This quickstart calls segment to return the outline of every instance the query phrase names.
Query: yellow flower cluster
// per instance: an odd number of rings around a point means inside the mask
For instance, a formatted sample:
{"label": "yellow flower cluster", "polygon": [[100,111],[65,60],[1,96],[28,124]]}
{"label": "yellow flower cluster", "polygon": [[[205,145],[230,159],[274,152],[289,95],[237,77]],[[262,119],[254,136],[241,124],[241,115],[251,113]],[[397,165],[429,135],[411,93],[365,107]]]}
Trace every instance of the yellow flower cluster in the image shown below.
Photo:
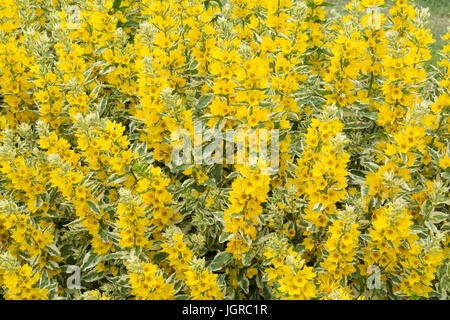
{"label": "yellow flower cluster", "polygon": [[174,295],[174,291],[173,284],[167,283],[163,277],[155,264],[150,263],[146,263],[142,265],[142,273],[129,273],[129,279],[131,286],[131,291],[134,296],[138,299],[163,300],[173,299]]}
{"label": "yellow flower cluster", "polygon": [[9,270],[3,273],[3,285],[7,288],[5,291],[5,298],[13,300],[29,300],[48,299],[47,294],[48,289],[40,289],[38,286],[40,275],[38,274],[33,274],[33,269],[27,264],[25,264],[20,267],[17,267],[12,270]]}
{"label": "yellow flower cluster", "polygon": [[357,230],[358,224],[351,224],[350,226],[346,226],[342,220],[337,220],[329,228],[330,236],[325,243],[324,247],[329,254],[328,256],[322,264],[323,267],[337,280],[347,275],[354,273],[356,270],[353,264],[354,260],[355,250],[357,246],[359,231]]}
{"label": "yellow flower cluster", "polygon": [[162,245],[162,252],[168,253],[168,258],[169,264],[176,272],[177,277],[185,281],[185,283],[188,288],[188,292],[192,299],[203,299],[207,300],[216,299],[220,299],[223,297],[221,288],[218,286],[217,279],[217,274],[214,274],[203,268],[199,269],[193,263],[195,256],[193,251],[188,248],[181,233],[176,232],[171,238],[171,240]]}
{"label": "yellow flower cluster", "polygon": [[[346,167],[350,157],[342,148],[344,143],[343,136],[339,134],[343,127],[342,121],[334,120],[321,122],[317,119],[313,119],[310,127],[305,135],[305,142],[307,146],[303,152],[302,157],[297,158],[296,179],[294,183],[297,187],[297,194],[304,197],[311,205],[306,209],[304,218],[312,222],[315,226],[320,227],[326,226],[328,221],[324,215],[329,215],[334,214],[336,207],[336,203],[343,199],[346,193],[345,188],[347,186],[346,177],[348,174]],[[314,210],[317,205],[321,206],[320,210]]]}
{"label": "yellow flower cluster", "polygon": [[[0,3],[0,298],[9,299],[447,299],[450,288],[449,227],[450,149],[449,138],[450,74],[450,34],[443,35],[444,46],[437,51],[429,25],[430,13],[411,0],[351,0],[338,12],[328,10],[331,4],[323,0],[162,0],[73,0],[5,0]],[[191,151],[180,164],[175,158],[181,131]],[[264,159],[276,155],[278,167]],[[79,275],[80,287],[68,284]],[[240,133],[244,135],[244,146],[239,145]],[[71,276],[69,266],[79,270]]]}
{"label": "yellow flower cluster", "polygon": [[273,266],[265,269],[267,276],[269,285],[273,286],[276,291],[276,297],[299,300],[310,299],[316,296],[317,290],[314,281],[317,276],[312,267],[305,265],[305,264],[301,256],[290,247],[288,248],[279,248],[276,253],[269,247],[267,251],[264,254]]}
{"label": "yellow flower cluster", "polygon": [[228,242],[226,250],[234,255],[235,258],[239,260],[241,254],[247,252],[249,249],[247,242],[241,239],[239,235],[247,236],[251,239],[255,240],[257,236],[257,228],[259,224],[259,215],[263,213],[263,209],[261,204],[267,201],[267,195],[270,189],[269,185],[270,179],[268,176],[262,175],[258,172],[251,172],[248,168],[244,168],[243,177],[239,177],[234,180],[232,184],[232,190],[229,197],[231,204],[224,212],[224,221],[225,223],[224,232],[236,235]]}
{"label": "yellow flower cluster", "polygon": [[221,288],[217,285],[217,274],[210,273],[206,269],[201,272],[190,270],[185,273],[186,280],[185,278],[186,285],[190,288],[190,294],[194,300],[202,299],[207,300],[218,299],[222,299],[223,297]]}

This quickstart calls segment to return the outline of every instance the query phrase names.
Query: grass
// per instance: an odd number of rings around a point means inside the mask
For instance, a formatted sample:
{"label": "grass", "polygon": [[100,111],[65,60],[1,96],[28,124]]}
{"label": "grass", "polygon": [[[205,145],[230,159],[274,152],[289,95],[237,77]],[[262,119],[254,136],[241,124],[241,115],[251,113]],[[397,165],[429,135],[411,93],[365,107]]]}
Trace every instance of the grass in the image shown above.
{"label": "grass", "polygon": [[[434,64],[439,60],[438,52],[443,48],[444,42],[441,37],[446,33],[447,27],[450,27],[450,0],[415,0],[415,3],[421,7],[428,8],[430,13],[429,23],[428,28],[431,29],[435,42],[431,44],[431,52],[432,58],[430,62]],[[327,0],[327,2],[336,5],[328,8],[332,8],[338,11],[343,11],[345,5],[351,0]],[[390,1],[387,0],[386,3]]]}

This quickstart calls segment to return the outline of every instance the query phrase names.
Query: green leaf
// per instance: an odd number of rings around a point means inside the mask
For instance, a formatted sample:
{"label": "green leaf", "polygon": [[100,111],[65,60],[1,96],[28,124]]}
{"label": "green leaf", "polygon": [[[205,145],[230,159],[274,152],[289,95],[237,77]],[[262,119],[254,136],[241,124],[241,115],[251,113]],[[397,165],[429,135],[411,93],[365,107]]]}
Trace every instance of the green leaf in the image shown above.
{"label": "green leaf", "polygon": [[198,109],[202,109],[208,105],[212,100],[213,95],[205,95],[201,97],[200,98],[198,101],[197,106]]}
{"label": "green leaf", "polygon": [[254,256],[255,255],[253,250],[250,250],[244,254],[242,258],[243,265],[246,266],[250,266],[251,264],[251,262]]}
{"label": "green leaf", "polygon": [[174,287],[175,293],[179,292],[180,288],[181,289],[183,285],[183,280],[179,279],[181,280],[176,281]]}
{"label": "green leaf", "polygon": [[430,215],[429,217],[429,221],[432,223],[437,224],[445,220],[448,220],[449,216],[449,215],[442,212],[437,211],[433,211]]}
{"label": "green leaf", "polygon": [[378,112],[359,112],[358,114],[362,116],[371,120],[372,120],[376,121],[378,118]]}
{"label": "green leaf", "polygon": [[154,262],[158,263],[162,261],[167,257],[168,257],[168,253],[164,252],[160,252],[156,254],[153,257]]}
{"label": "green leaf", "polygon": [[101,70],[99,72],[100,75],[104,75],[111,72],[115,69],[115,66],[111,64],[108,65]]}
{"label": "green leaf", "polygon": [[83,263],[81,267],[81,270],[85,270],[89,269],[93,267],[99,263],[101,259],[101,256],[97,256],[97,255],[91,252],[90,252],[88,253],[87,253],[83,260]]}
{"label": "green leaf", "polygon": [[432,203],[430,199],[427,199],[422,205],[420,212],[421,217],[425,220],[427,220],[433,209],[433,207]]}
{"label": "green leaf", "polygon": [[59,264],[57,262],[50,260],[48,260],[46,264],[46,266],[48,269],[55,270],[59,270],[60,268]]}
{"label": "green leaf", "polygon": [[37,196],[35,200],[35,207],[38,208],[42,205],[43,202],[41,197],[39,196]]}
{"label": "green leaf", "polygon": [[108,179],[107,184],[121,184],[127,180],[127,176],[125,175],[119,176],[117,173],[113,173]]}
{"label": "green leaf", "polygon": [[99,215],[101,215],[101,213],[100,209],[96,203],[92,201],[87,201],[88,206],[90,207],[92,211]]}
{"label": "green leaf", "polygon": [[355,183],[359,184],[363,184],[365,183],[365,179],[366,175],[363,171],[359,170],[350,170],[349,174],[351,178]]}
{"label": "green leaf", "polygon": [[46,288],[50,283],[48,276],[47,271],[44,269],[40,277],[39,286],[39,288]]}
{"label": "green leaf", "polygon": [[316,297],[318,299],[322,298],[328,295],[330,293],[324,292],[317,294]]}
{"label": "green leaf", "polygon": [[242,175],[241,174],[239,171],[234,171],[228,175],[225,179],[227,180],[231,180]]}
{"label": "green leaf", "polygon": [[109,64],[109,63],[104,60],[102,60],[91,64],[92,67],[103,66],[105,66]]}
{"label": "green leaf", "polygon": [[363,240],[367,242],[370,242],[371,240],[370,236],[366,234],[360,234],[359,237]]}
{"label": "green leaf", "polygon": [[122,28],[131,27],[139,26],[139,23],[133,20],[130,20],[126,22],[127,23],[121,24],[121,26]]}
{"label": "green leaf", "polygon": [[313,208],[313,211],[316,212],[322,211],[324,209],[324,205],[322,203],[318,202],[316,203],[315,204]]}
{"label": "green leaf", "polygon": [[219,0],[212,0],[215,2],[219,5],[219,6],[221,9],[223,5],[221,1]]}
{"label": "green leaf", "polygon": [[219,252],[215,257],[212,262],[211,265],[211,270],[213,271],[217,271],[222,269],[231,261],[232,255],[231,253],[225,252]]}
{"label": "green leaf", "polygon": [[96,269],[92,269],[92,270],[88,272],[85,276],[82,277],[82,280],[86,282],[93,282],[100,279],[104,277],[106,275],[102,272],[100,272]]}
{"label": "green leaf", "polygon": [[105,97],[103,97],[100,103],[99,108],[99,112],[100,116],[103,116],[105,113],[106,108],[107,110],[108,104],[108,99],[105,95]]}
{"label": "green leaf", "polygon": [[112,8],[114,11],[115,12],[119,9],[121,4],[122,0],[114,0]]}
{"label": "green leaf", "polygon": [[102,256],[102,261],[115,260],[122,259],[127,256],[127,252],[123,251],[119,251],[121,252],[117,252],[109,254]]}
{"label": "green leaf", "polygon": [[185,189],[194,183],[195,183],[195,179],[191,178],[189,179],[188,179],[185,181],[183,183],[180,188],[183,189]]}
{"label": "green leaf", "polygon": [[433,160],[438,162],[440,157],[438,152],[437,152],[433,149],[428,146],[427,145],[427,149],[429,153]]}
{"label": "green leaf", "polygon": [[203,182],[203,184],[211,187],[215,188],[216,186],[215,182],[211,179],[207,179],[207,180]]}
{"label": "green leaf", "polygon": [[240,279],[239,279],[238,283],[245,293],[248,293],[249,291],[249,284],[250,284],[248,279],[245,275]]}
{"label": "green leaf", "polygon": [[46,245],[47,253],[48,251],[51,255],[56,256],[60,256],[60,252],[59,250],[53,242],[52,244],[50,244]]}
{"label": "green leaf", "polygon": [[219,237],[219,243],[223,243],[230,239],[234,237],[234,234],[231,234],[226,232],[222,232]]}

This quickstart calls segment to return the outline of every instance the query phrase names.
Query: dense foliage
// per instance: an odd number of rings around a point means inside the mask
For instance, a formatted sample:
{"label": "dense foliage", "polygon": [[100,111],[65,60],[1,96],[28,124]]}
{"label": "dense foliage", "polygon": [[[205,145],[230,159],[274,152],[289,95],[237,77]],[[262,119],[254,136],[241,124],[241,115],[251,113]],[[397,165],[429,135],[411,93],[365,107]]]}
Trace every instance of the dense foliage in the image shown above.
{"label": "dense foliage", "polygon": [[[410,1],[355,0],[347,4],[345,15],[326,15],[324,0],[135,1],[129,0],[3,0],[0,5],[0,295],[5,299],[218,299],[446,299],[450,289],[449,234],[450,149],[449,144],[450,34],[446,33],[438,64],[430,64],[430,45],[434,40],[426,24],[430,14]],[[279,170],[267,175],[265,162],[243,164],[190,162],[175,166],[171,153],[179,141],[172,134],[185,128],[194,137],[195,126],[219,131],[260,129],[279,130]],[[69,285],[77,274],[78,266],[81,288]],[[207,149],[213,138],[204,134],[201,145]]]}

